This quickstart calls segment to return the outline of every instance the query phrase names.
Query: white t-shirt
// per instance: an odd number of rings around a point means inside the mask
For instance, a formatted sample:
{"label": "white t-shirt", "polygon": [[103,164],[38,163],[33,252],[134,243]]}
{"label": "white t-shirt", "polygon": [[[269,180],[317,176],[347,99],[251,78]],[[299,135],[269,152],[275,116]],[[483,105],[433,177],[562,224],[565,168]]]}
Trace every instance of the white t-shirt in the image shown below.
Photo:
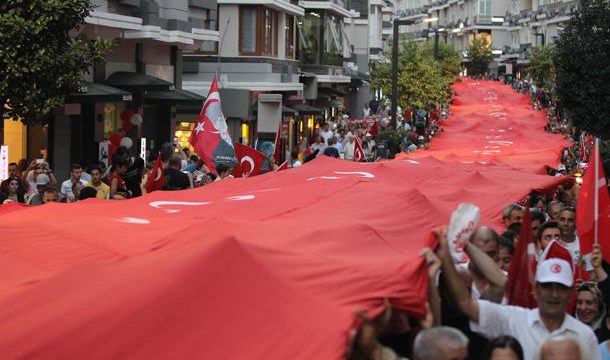
{"label": "white t-shirt", "polygon": [[[73,195],[72,188],[73,183],[72,183],[71,179],[69,179],[63,182],[62,183],[60,189],[60,194],[65,197]],[[87,186],[88,182],[82,179],[82,178],[78,180],[85,186]]]}
{"label": "white t-shirt", "polygon": [[601,360],[601,354],[599,350],[597,339],[592,329],[569,315],[566,315],[560,328],[552,332],[548,331],[540,318],[538,309],[529,309],[515,306],[501,305],[483,300],[478,300],[479,310],[479,323],[470,322],[470,329],[490,339],[503,335],[509,335],[515,337],[522,346],[525,360],[533,360],[537,349],[550,335],[566,334],[576,336],[591,353],[591,360]]}

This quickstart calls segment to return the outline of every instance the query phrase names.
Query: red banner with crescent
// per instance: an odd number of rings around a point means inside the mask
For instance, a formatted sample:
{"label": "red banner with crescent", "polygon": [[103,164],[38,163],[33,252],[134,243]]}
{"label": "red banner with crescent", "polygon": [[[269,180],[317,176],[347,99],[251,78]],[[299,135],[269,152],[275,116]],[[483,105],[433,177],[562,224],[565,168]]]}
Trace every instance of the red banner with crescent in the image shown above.
{"label": "red banner with crescent", "polygon": [[233,177],[254,176],[259,175],[263,166],[264,162],[266,158],[264,154],[252,148],[245,145],[239,143],[235,143],[234,145],[237,158],[238,159],[237,166],[234,167],[233,172]]}

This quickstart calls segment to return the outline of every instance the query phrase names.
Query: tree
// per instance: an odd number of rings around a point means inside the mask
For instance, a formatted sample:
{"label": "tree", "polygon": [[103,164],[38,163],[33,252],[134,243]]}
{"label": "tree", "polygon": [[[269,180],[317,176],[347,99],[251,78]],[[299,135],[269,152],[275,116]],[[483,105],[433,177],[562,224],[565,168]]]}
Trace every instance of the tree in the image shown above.
{"label": "tree", "polygon": [[527,66],[527,74],[535,81],[537,85],[549,89],[554,82],[554,48],[551,46],[539,46],[534,48],[529,59],[529,63]]}
{"label": "tree", "polygon": [[472,76],[481,76],[488,72],[489,67],[489,63],[493,60],[493,56],[489,40],[486,37],[474,36],[468,49],[468,55],[469,61],[467,65],[468,74]]}
{"label": "tree", "polygon": [[63,106],[66,95],[78,88],[81,79],[97,61],[102,60],[111,45],[111,41],[106,40],[86,41],[70,36],[69,32],[83,23],[93,7],[89,0],[14,0],[0,2],[0,58],[0,104],[5,106],[5,117],[16,119],[21,118],[24,123],[35,123],[44,122],[54,109]]}
{"label": "tree", "polygon": [[610,56],[610,5],[607,0],[581,0],[581,10],[573,13],[556,44],[556,55],[555,59],[556,75],[556,93],[562,109],[578,129],[584,130],[604,139],[610,139],[610,82],[610,64],[608,60]]}
{"label": "tree", "polygon": [[[444,47],[438,62],[434,59],[432,50],[428,49],[427,45],[420,47],[413,41],[408,41],[403,43],[399,53],[397,82],[398,88],[398,105],[403,108],[412,107],[419,109],[429,110],[435,108],[440,104],[446,102],[449,86],[456,81],[460,68],[453,66],[449,51]],[[376,64],[371,76],[372,88],[380,89],[386,94],[391,94],[391,62]]]}

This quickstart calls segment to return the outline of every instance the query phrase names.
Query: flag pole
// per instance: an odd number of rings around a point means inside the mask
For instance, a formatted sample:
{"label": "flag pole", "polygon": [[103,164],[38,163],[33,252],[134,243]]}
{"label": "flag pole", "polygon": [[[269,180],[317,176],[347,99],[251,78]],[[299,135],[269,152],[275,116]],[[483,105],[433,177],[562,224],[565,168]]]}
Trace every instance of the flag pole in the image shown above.
{"label": "flag pole", "polygon": [[594,170],[595,180],[594,185],[595,183],[594,196],[594,244],[597,245],[599,244],[598,234],[599,212],[599,151],[599,138],[595,137],[595,149]]}
{"label": "flag pole", "polygon": [[220,35],[218,51],[217,60],[217,62],[216,77],[220,71],[221,55],[221,50],[224,43],[226,32],[231,19],[232,18],[228,17],[223,31]]}

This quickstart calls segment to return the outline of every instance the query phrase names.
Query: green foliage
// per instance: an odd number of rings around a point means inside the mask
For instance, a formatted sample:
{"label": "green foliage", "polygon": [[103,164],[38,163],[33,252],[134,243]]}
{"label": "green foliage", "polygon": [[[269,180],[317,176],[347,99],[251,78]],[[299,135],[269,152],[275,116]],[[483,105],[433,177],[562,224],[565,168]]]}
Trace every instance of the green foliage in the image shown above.
{"label": "green foliage", "polygon": [[390,156],[392,159],[394,155],[400,152],[400,148],[402,140],[406,135],[406,131],[403,129],[398,129],[386,128],[377,133],[376,139],[378,142],[387,141],[390,152]]}
{"label": "green foliage", "polygon": [[603,139],[610,139],[610,82],[610,15],[610,5],[607,0],[581,0],[581,11],[573,13],[556,44],[555,66],[556,70],[556,92],[560,104],[565,113],[573,122],[577,128],[586,130]]}
{"label": "green foliage", "polygon": [[472,42],[468,49],[468,55],[469,61],[467,65],[468,74],[472,76],[479,76],[483,75],[488,72],[490,63],[493,59],[493,55],[492,53],[490,44],[487,38],[475,36],[472,40]]}
{"label": "green foliage", "polygon": [[96,62],[103,59],[111,44],[108,40],[84,41],[70,36],[69,32],[84,22],[93,7],[89,0],[13,0],[0,2],[0,104],[6,104],[10,109],[6,110],[7,116],[16,119],[20,117],[26,123],[36,123],[44,121],[54,109],[63,106],[65,96],[77,88],[80,80]]}
{"label": "green foliage", "polygon": [[535,81],[537,86],[541,86],[549,89],[554,82],[554,54],[555,50],[552,46],[543,46],[535,47],[529,59],[529,63],[527,67],[527,72],[530,78],[531,78]]}
{"label": "green foliage", "polygon": [[[450,47],[445,44],[439,48],[439,60],[434,60],[432,44],[425,44],[419,47],[414,41],[408,41],[403,43],[399,53],[397,82],[398,88],[398,105],[404,108],[411,107],[428,110],[432,109],[447,101],[447,93],[451,84],[457,80],[460,69],[459,62],[459,55]],[[380,89],[386,94],[391,94],[391,60],[384,63],[377,63],[371,74],[371,81],[373,89]]]}

